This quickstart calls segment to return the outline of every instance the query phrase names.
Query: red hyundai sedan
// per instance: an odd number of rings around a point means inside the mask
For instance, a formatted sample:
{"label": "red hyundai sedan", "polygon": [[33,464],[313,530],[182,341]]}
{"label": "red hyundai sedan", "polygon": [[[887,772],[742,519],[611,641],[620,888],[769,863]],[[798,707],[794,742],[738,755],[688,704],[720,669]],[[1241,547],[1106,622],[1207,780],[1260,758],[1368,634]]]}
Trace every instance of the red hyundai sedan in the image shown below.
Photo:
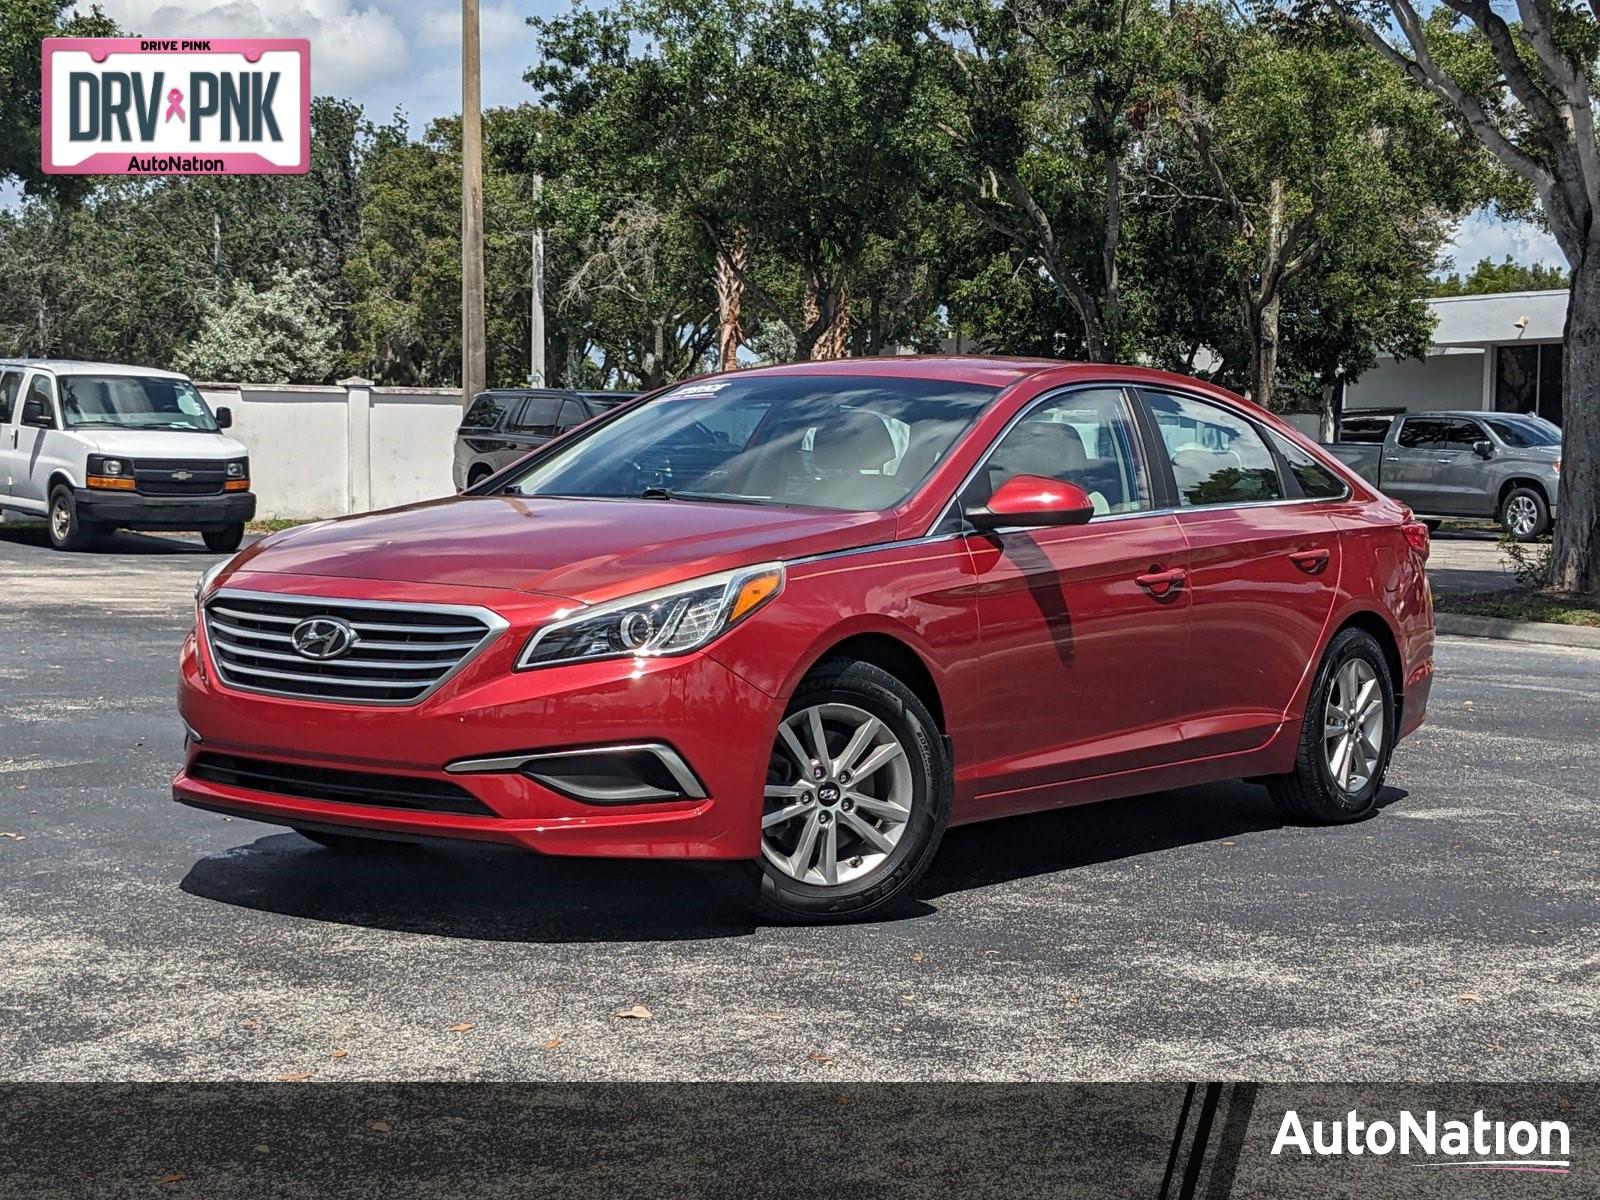
{"label": "red hyundai sedan", "polygon": [[180,706],[190,739],[173,795],[190,805],[291,826],[326,846],[440,837],[507,843],[550,854],[722,860],[753,903],[778,918],[833,921],[876,913],[916,884],[949,825],[1233,777],[1263,781],[1294,820],[1341,823],[1372,813],[1395,743],[1422,723],[1433,671],[1427,529],[1280,421],[1229,393],[1187,378],[1137,368],[998,359],[912,357],[793,365],[700,379],[641,400],[561,437],[458,497],[293,529],[263,540],[206,575],[197,592],[197,630],[182,650]]}

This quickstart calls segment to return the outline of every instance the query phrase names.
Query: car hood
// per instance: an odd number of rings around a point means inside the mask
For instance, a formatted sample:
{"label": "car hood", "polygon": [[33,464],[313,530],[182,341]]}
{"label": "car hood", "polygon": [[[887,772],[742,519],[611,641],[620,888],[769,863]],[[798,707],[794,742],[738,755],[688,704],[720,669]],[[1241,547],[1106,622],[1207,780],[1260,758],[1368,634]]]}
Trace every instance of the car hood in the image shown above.
{"label": "car hood", "polygon": [[93,452],[111,455],[123,455],[136,459],[141,457],[201,461],[220,461],[244,457],[248,452],[241,443],[220,434],[174,431],[94,428],[73,431],[92,447]]}
{"label": "car hood", "polygon": [[498,587],[595,603],[723,570],[892,540],[894,515],[668,500],[535,498],[495,495],[456,497],[286,530],[252,546],[234,560],[229,571],[263,572],[461,586]]}

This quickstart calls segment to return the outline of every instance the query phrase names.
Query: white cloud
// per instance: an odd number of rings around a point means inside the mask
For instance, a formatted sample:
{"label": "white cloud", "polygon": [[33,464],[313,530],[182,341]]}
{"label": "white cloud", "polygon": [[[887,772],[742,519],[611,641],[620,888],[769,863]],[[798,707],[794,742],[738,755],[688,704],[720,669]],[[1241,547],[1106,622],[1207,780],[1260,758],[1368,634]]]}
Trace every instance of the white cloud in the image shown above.
{"label": "white cloud", "polygon": [[1467,274],[1481,259],[1488,258],[1498,263],[1509,255],[1514,261],[1525,264],[1545,264],[1566,267],[1567,262],[1553,238],[1543,227],[1527,222],[1510,222],[1497,219],[1486,210],[1479,210],[1470,214],[1460,222],[1447,252],[1454,261],[1453,273]]}
{"label": "white cloud", "polygon": [[[485,55],[504,51],[508,45],[528,36],[525,18],[509,4],[493,4],[480,7],[480,44]],[[418,13],[415,24],[418,40],[427,45],[458,46],[461,40],[461,16],[458,4],[432,8]]]}
{"label": "white cloud", "polygon": [[314,92],[348,95],[368,81],[396,74],[408,66],[408,43],[392,16],[373,5],[363,6],[348,0],[100,0],[102,9],[123,29],[134,35],[240,37],[305,37],[310,40]]}

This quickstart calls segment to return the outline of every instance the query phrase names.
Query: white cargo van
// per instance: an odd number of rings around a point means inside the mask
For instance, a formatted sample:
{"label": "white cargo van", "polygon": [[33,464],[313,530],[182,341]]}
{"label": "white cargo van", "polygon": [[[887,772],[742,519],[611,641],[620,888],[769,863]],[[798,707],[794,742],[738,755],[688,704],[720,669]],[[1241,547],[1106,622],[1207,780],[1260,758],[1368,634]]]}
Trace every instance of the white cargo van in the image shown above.
{"label": "white cargo van", "polygon": [[46,517],[53,546],[66,551],[87,548],[100,533],[114,529],[200,531],[208,548],[223,551],[236,549],[255,510],[246,448],[222,433],[232,422],[228,408],[212,413],[192,381],[177,373],[125,365],[57,360],[0,361],[0,509]]}

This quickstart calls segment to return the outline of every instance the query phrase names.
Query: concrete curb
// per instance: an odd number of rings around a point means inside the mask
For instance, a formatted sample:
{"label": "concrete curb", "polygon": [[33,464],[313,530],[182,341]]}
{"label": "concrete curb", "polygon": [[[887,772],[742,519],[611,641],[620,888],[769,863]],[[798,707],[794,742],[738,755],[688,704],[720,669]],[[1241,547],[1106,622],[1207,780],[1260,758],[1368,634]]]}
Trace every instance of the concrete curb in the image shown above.
{"label": "concrete curb", "polygon": [[1600,627],[1573,626],[1546,622],[1521,621],[1461,614],[1436,613],[1436,631],[1443,635],[1470,636],[1552,645],[1600,649]]}

